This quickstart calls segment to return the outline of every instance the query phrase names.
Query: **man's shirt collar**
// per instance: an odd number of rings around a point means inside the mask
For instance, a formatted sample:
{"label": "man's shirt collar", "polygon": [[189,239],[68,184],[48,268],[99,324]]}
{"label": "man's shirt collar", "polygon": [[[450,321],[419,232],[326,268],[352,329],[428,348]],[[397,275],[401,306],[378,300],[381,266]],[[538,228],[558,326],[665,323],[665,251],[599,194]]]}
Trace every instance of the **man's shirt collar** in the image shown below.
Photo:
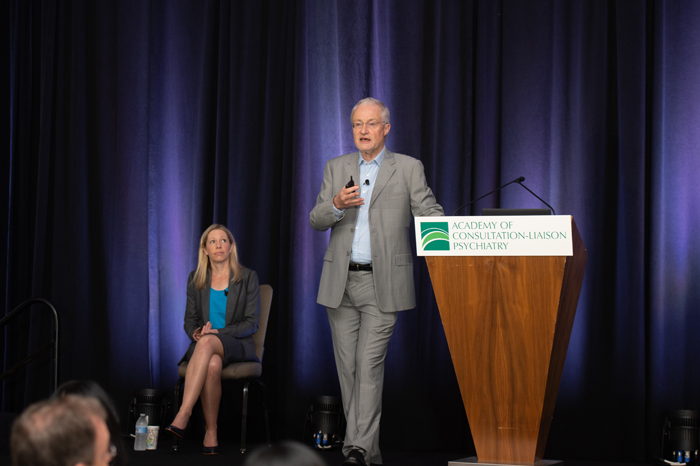
{"label": "man's shirt collar", "polygon": [[358,165],[360,166],[364,163],[366,164],[371,163],[376,161],[378,166],[381,166],[381,164],[385,156],[387,150],[386,146],[384,146],[378,155],[370,162],[366,162],[362,156],[361,152],[358,151],[359,160]]}

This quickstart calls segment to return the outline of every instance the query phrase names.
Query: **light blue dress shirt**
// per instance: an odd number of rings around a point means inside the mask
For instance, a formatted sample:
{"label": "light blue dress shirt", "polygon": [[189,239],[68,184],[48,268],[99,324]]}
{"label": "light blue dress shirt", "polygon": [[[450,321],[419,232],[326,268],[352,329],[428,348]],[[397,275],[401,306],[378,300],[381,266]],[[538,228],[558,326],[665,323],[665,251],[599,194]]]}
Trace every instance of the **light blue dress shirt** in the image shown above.
{"label": "light blue dress shirt", "polygon": [[[370,229],[368,213],[372,194],[378,172],[385,155],[386,149],[386,145],[381,151],[378,156],[368,163],[363,159],[362,155],[358,151],[360,179],[356,183],[360,185],[359,196],[364,199],[364,205],[358,206],[359,210],[352,246],[351,261],[360,264],[370,264],[372,261],[370,237]],[[343,211],[336,209],[334,205],[333,208],[337,219],[341,216]]]}

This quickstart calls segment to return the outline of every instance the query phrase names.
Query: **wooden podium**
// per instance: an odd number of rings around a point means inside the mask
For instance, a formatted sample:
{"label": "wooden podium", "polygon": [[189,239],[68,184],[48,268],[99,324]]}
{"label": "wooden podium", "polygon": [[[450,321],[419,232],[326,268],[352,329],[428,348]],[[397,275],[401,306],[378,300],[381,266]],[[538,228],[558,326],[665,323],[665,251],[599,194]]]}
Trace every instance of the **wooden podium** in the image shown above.
{"label": "wooden podium", "polygon": [[587,253],[573,219],[567,216],[571,221],[571,238],[573,255],[565,256],[451,256],[429,255],[426,260],[477,453],[477,463],[516,464],[541,464],[550,426],[587,261]]}

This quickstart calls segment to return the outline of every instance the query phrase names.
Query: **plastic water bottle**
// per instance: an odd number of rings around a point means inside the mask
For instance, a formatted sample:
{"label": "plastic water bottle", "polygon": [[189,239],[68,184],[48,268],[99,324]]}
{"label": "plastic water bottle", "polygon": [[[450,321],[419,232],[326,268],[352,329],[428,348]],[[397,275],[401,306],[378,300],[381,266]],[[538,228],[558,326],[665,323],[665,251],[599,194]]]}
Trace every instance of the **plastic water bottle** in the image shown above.
{"label": "plastic water bottle", "polygon": [[135,432],[135,439],[134,450],[139,451],[145,451],[146,449],[147,432],[148,422],[147,416],[145,414],[141,413],[139,418],[136,423]]}

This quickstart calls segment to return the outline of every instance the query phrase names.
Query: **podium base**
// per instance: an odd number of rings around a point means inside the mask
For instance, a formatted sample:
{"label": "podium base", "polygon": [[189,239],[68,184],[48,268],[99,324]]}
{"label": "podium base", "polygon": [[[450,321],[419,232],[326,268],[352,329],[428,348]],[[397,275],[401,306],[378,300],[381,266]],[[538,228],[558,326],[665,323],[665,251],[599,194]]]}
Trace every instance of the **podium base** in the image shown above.
{"label": "podium base", "polygon": [[[521,464],[497,463],[485,462],[479,462],[477,456],[473,456],[458,460],[453,460],[448,462],[448,466],[472,466],[476,464],[487,466],[524,466]],[[560,460],[542,460],[532,463],[533,466],[548,466],[563,462]]]}

